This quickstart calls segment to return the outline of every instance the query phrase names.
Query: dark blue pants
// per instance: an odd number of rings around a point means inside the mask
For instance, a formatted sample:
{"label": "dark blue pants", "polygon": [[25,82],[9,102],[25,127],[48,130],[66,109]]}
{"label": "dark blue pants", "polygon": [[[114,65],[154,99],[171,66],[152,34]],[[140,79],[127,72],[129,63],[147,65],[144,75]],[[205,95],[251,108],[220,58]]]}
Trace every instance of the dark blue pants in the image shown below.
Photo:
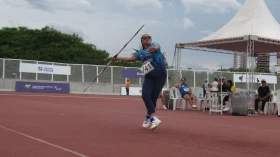
{"label": "dark blue pants", "polygon": [[166,81],[167,76],[166,74],[162,74],[155,77],[145,77],[144,82],[142,88],[142,98],[144,102],[147,109],[147,114],[149,115],[155,112],[156,104],[157,100],[162,89],[163,88]]}

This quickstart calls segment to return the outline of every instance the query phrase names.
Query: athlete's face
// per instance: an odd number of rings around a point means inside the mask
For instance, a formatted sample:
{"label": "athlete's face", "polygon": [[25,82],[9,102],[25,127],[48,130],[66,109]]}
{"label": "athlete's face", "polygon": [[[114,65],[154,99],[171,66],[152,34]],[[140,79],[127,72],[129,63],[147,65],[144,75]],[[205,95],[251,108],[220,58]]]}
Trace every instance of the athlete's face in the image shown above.
{"label": "athlete's face", "polygon": [[141,38],[141,43],[143,44],[147,44],[145,45],[150,44],[151,44],[152,40],[150,35],[148,34],[144,34]]}
{"label": "athlete's face", "polygon": [[180,80],[182,84],[186,82],[186,80],[184,79],[182,79]]}

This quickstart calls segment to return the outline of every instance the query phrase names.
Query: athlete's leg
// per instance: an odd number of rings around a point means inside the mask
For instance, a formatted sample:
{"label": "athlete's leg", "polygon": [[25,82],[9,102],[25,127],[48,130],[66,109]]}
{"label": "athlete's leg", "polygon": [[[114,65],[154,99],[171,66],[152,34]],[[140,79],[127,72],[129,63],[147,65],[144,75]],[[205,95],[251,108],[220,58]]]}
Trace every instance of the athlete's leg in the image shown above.
{"label": "athlete's leg", "polygon": [[155,113],[155,107],[153,101],[152,102],[151,97],[154,87],[154,82],[155,82],[153,78],[145,78],[144,83],[143,81],[142,92],[142,98],[145,104],[147,111],[148,115],[150,115],[154,113]]}
{"label": "athlete's leg", "polygon": [[143,83],[142,90],[142,98],[146,107],[147,110],[147,114],[144,121],[142,126],[145,128],[149,127],[150,123],[151,114],[155,112],[155,108],[153,103],[151,99],[151,94],[154,87],[154,83],[153,79],[149,78],[145,78]]}
{"label": "athlete's leg", "polygon": [[[167,76],[166,75],[162,75],[162,76],[157,77],[154,79],[155,83],[154,81],[154,86],[153,91],[151,95],[152,102],[154,103],[154,107],[156,107],[156,102],[158,98],[158,96],[161,92],[164,85],[166,81]],[[157,126],[162,122],[157,118],[156,113],[152,113],[151,115],[151,119],[150,120],[152,123],[152,125],[150,129],[153,130],[157,128]]]}
{"label": "athlete's leg", "polygon": [[164,85],[166,81],[166,76],[164,75],[157,77],[154,79],[154,86],[151,96],[151,98],[153,102],[155,107],[156,107],[156,102],[158,98],[158,96],[161,92]]}

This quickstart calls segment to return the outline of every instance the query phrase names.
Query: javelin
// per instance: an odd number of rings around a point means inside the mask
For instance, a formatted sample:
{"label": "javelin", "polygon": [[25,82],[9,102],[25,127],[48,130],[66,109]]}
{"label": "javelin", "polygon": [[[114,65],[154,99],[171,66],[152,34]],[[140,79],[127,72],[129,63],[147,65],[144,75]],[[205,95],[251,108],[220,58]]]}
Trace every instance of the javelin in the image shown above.
{"label": "javelin", "polygon": [[105,70],[111,63],[113,60],[114,57],[115,59],[128,44],[140,31],[144,26],[143,24],[142,26],[134,35],[123,47],[116,55],[114,55],[110,61],[101,71],[95,78],[87,87],[84,91],[83,93],[89,88],[92,83],[96,81],[96,80]]}

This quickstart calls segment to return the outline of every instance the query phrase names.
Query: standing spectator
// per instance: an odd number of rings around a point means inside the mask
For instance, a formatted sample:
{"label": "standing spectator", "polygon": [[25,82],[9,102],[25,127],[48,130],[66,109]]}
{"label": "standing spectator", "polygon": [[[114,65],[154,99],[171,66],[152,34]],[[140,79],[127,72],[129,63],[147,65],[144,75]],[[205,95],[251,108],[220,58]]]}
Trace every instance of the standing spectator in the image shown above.
{"label": "standing spectator", "polygon": [[208,79],[205,79],[203,85],[202,84],[203,92],[203,97],[205,97],[206,93],[206,88],[209,88],[210,86],[210,85],[207,80]]}
{"label": "standing spectator", "polygon": [[128,96],[129,94],[130,81],[129,78],[128,80],[127,78],[126,87],[126,92]]}
{"label": "standing spectator", "polygon": [[[260,114],[263,114],[265,103],[269,101],[270,95],[270,90],[268,86],[266,84],[266,80],[263,79],[261,82],[262,85],[258,88],[258,98],[255,99],[255,112],[257,115],[258,111]],[[258,108],[258,104],[261,100],[262,102],[262,107],[260,111]]]}
{"label": "standing spectator", "polygon": [[219,90],[218,87],[218,83],[219,85],[218,80],[217,78],[214,78],[214,81],[211,85],[211,89],[209,90],[214,91],[218,91]]}

